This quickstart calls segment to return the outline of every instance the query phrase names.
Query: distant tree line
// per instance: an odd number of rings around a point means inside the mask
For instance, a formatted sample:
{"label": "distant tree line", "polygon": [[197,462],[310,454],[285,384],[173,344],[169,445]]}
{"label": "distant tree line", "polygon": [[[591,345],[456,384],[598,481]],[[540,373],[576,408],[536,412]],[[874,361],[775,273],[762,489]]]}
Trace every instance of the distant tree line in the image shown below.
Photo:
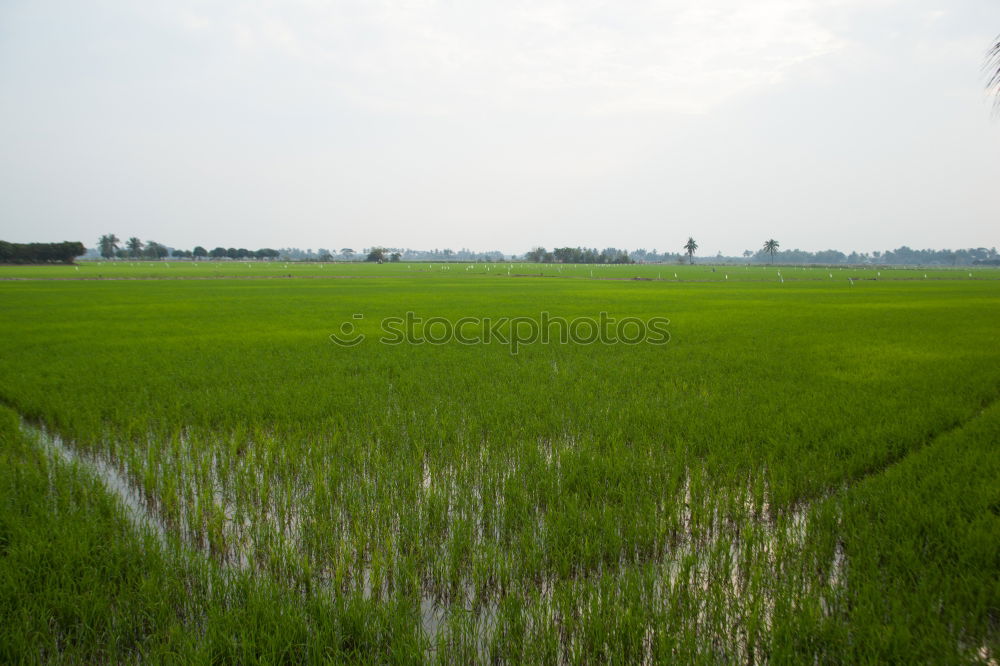
{"label": "distant tree line", "polygon": [[[394,262],[407,261],[501,262],[512,259],[541,263],[586,264],[676,263],[758,263],[844,265],[872,264],[885,265],[1000,266],[1000,256],[995,248],[935,249],[914,250],[906,246],[883,252],[879,251],[846,254],[833,249],[814,252],[797,249],[781,249],[778,240],[768,239],[757,251],[747,250],[740,256],[725,256],[719,253],[711,257],[695,257],[699,245],[692,236],[680,248],[683,252],[660,252],[642,248],[631,251],[615,248],[558,247],[550,251],[543,247],[536,247],[522,255],[505,255],[499,251],[475,252],[466,248],[456,251],[449,248],[428,250],[374,246],[358,251],[345,247],[338,251],[324,248],[302,250],[298,248],[258,249],[214,247],[211,251],[200,245],[190,250],[173,249],[154,241],[143,241],[133,236],[124,243],[113,233],[99,238],[98,252],[104,259],[162,259],[169,256],[179,259],[205,259],[309,261],[329,262],[340,261]],[[67,243],[22,245],[6,243],[0,249],[0,261],[22,263],[68,261],[87,252],[78,242],[72,249],[77,253],[68,259],[54,250],[21,250],[18,256],[35,258],[15,258],[13,247],[33,248],[66,246]]]}
{"label": "distant tree line", "polygon": [[398,251],[392,251],[388,248],[374,247],[369,249],[365,260],[368,262],[382,263],[386,261],[393,262],[399,262],[403,255]]}
{"label": "distant tree line", "polygon": [[[491,262],[501,262],[507,260],[508,256],[499,251],[477,252],[464,248],[456,251],[451,249],[416,250],[408,248],[374,246],[357,251],[352,248],[342,248],[338,251],[324,248],[312,249],[303,249],[291,247],[278,249],[280,258],[287,261],[318,261],[322,262],[345,261],[407,261],[418,262],[422,261]],[[394,258],[397,254],[399,259]]]}
{"label": "distant tree line", "polygon": [[629,255],[627,251],[614,248],[609,248],[599,251],[594,248],[572,247],[565,247],[555,248],[550,252],[543,247],[535,247],[524,255],[524,261],[537,263],[608,264],[630,264],[635,262]]}
{"label": "distant tree line", "polygon": [[659,252],[655,249],[648,251],[643,248],[639,248],[630,252],[630,257],[637,263],[667,263],[678,262],[683,259],[683,255],[679,253],[667,252]]}
{"label": "distant tree line", "polygon": [[236,259],[277,259],[280,253],[275,249],[265,248],[251,251],[245,248],[231,248],[216,247],[210,251],[200,245],[190,250],[173,249],[155,241],[143,241],[137,237],[131,237],[125,242],[124,246],[120,245],[122,241],[114,234],[105,234],[98,239],[98,250],[101,257],[107,259],[151,259],[158,260],[170,256],[180,259],[205,259],[210,258],[219,259],[223,258]]}
{"label": "distant tree line", "polygon": [[[771,237],[757,251],[745,250],[740,257],[725,256],[720,253],[713,257],[698,260],[704,263],[779,263],[784,264],[857,265],[861,264],[884,265],[971,265],[1000,266],[1000,256],[995,248],[971,248],[955,250],[915,250],[905,246],[886,252],[876,251],[869,253],[852,252],[848,255],[835,249],[812,252],[796,249],[780,251],[780,243]],[[660,254],[654,249],[651,253],[641,248],[630,253],[612,247],[602,251],[585,248],[557,248],[550,252],[542,247],[534,248],[520,257],[524,261],[540,263],[664,263],[668,262],[695,263],[695,254],[699,246],[692,236],[681,247],[685,253],[668,253]]]}
{"label": "distant tree line", "polygon": [[[944,266],[969,265],[1000,265],[1000,256],[995,248],[972,248],[953,250],[948,249],[938,250],[931,249],[915,250],[905,246],[892,250],[883,252],[879,251],[847,254],[836,250],[828,250],[813,252],[796,249],[771,252],[765,247],[755,252],[744,252],[743,261],[752,263],[812,264],[833,265],[841,264],[850,265],[866,264],[889,265],[940,265]],[[722,258],[738,261],[738,258]]]}
{"label": "distant tree line", "polygon": [[72,264],[76,257],[86,254],[86,249],[82,243],[66,241],[55,243],[15,243],[0,241],[0,263],[25,264],[59,263]]}
{"label": "distant tree line", "polygon": [[173,256],[177,257],[192,258],[198,259],[206,257],[216,259],[221,259],[225,258],[238,260],[243,259],[251,259],[270,260],[279,258],[280,254],[278,251],[270,248],[263,248],[256,250],[251,250],[244,248],[230,248],[216,247],[209,251],[201,246],[197,246],[191,251],[174,251]]}
{"label": "distant tree line", "polygon": [[395,262],[402,261],[504,261],[507,257],[499,251],[477,253],[467,249],[456,251],[450,249],[426,251],[376,246],[357,252],[351,248],[341,248],[339,252],[324,248],[302,250],[298,248],[290,247],[277,249],[267,248],[252,250],[245,248],[219,247],[209,250],[202,246],[197,246],[190,250],[175,249],[153,241],[144,241],[134,236],[123,243],[115,234],[105,234],[98,239],[97,254],[106,259],[162,259],[168,256],[179,259],[230,259],[241,260],[248,259],[267,260],[332,262],[337,261]]}

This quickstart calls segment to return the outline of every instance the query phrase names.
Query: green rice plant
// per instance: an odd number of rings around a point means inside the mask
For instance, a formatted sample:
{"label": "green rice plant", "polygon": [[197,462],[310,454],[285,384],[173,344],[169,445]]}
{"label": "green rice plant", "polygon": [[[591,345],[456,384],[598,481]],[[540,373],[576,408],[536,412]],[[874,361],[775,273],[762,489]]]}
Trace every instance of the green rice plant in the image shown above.
{"label": "green rice plant", "polygon": [[[785,270],[784,283],[757,277],[723,280],[696,265],[675,280],[632,280],[624,271],[651,267],[595,268],[596,280],[563,266],[558,279],[510,278],[490,272],[347,266],[354,278],[341,280],[37,280],[0,283],[6,354],[0,356],[0,400],[23,418],[56,434],[74,451],[115,471],[169,533],[157,551],[166,588],[178,590],[176,615],[154,614],[125,653],[105,644],[107,633],[82,633],[75,639],[81,659],[161,652],[230,660],[483,661],[963,661],[996,653],[991,472],[996,462],[987,418],[998,395],[998,280],[859,278],[854,286],[810,273]],[[378,342],[380,319],[408,312],[445,318],[615,315],[671,319],[668,345],[524,344],[516,356],[499,344],[384,345]],[[117,529],[78,510],[75,528],[114,537],[136,563],[145,557],[116,503],[80,469],[74,481],[55,471],[37,497],[57,496],[62,486],[83,488],[75,501],[106,502]],[[50,611],[52,602],[15,585],[10,606],[30,604],[30,624]],[[344,321],[354,321],[368,339],[348,350],[328,337]],[[21,530],[44,542],[40,519]],[[12,653],[33,655],[38,648],[21,641]],[[19,457],[41,455],[31,445],[17,449]],[[141,608],[155,600],[127,591]],[[67,550],[69,559],[87,561],[88,552]]]}

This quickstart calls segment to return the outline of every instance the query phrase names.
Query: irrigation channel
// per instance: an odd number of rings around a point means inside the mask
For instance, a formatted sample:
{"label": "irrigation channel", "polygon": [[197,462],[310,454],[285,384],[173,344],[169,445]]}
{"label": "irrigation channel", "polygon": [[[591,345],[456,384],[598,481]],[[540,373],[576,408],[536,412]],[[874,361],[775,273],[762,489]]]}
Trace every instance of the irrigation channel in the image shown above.
{"label": "irrigation channel", "polygon": [[[713,627],[729,639],[718,655],[750,663],[761,660],[762,634],[771,630],[776,594],[761,572],[778,577],[790,567],[810,568],[804,563],[787,560],[806,542],[810,506],[807,502],[784,512],[773,513],[766,492],[762,503],[748,488],[741,501],[751,521],[735,521],[714,503],[709,510],[710,520],[705,525],[704,512],[694,510],[700,500],[693,495],[689,476],[674,504],[680,529],[644,564],[653,568],[652,602],[664,604],[682,587],[687,595],[703,596],[696,604],[693,626]],[[225,508],[225,538],[212,539],[189,520],[171,523],[164,517],[156,497],[143,491],[126,466],[100,456],[80,453],[55,433],[22,420],[21,430],[53,459],[77,467],[98,479],[109,494],[115,497],[135,531],[152,533],[163,548],[219,562],[222,571],[253,573],[264,571],[258,564],[257,521],[267,522],[284,540],[282,547],[296,548],[302,544],[301,524],[294,515],[273,506],[252,518],[228,501],[217,482],[211,501]],[[486,594],[466,578],[457,586],[425,574],[419,600],[421,628],[433,654],[442,641],[450,640],[451,622],[455,614],[474,618],[475,648],[480,661],[490,661],[490,643],[498,637],[498,612],[502,591]],[[596,584],[601,577],[618,576],[617,593],[622,594],[626,572],[637,564],[623,556],[618,567],[582,573],[566,582],[551,574],[524,584],[534,589],[530,596],[540,611],[531,613],[527,624],[549,622],[559,625],[566,610],[553,600],[557,584],[579,588]],[[308,587],[309,593],[360,594],[366,599],[386,599],[396,592],[391,574],[376,574],[370,563],[344,581],[325,570],[314,571]],[[831,562],[821,568],[823,575],[799,586],[799,593],[819,595],[824,612],[829,612],[826,600],[842,594],[848,580],[844,548],[838,543]],[[561,656],[570,663],[583,656],[574,641],[562,634]],[[454,479],[434,478],[425,465],[420,487],[429,494],[436,485],[454,483]],[[656,628],[650,624],[645,630],[643,663],[653,663],[652,642]],[[747,631],[746,608],[753,607],[757,631]],[[585,601],[571,612],[586,615]],[[539,516],[538,531],[545,533],[544,520]],[[196,504],[200,499],[195,491],[191,496]],[[181,516],[197,515],[189,510]]]}

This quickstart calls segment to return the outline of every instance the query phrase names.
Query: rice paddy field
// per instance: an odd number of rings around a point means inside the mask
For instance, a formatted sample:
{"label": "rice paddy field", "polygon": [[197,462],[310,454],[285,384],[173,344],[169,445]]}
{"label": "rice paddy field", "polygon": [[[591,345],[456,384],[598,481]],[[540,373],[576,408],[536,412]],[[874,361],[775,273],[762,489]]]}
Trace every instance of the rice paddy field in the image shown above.
{"label": "rice paddy field", "polygon": [[[571,266],[511,264],[84,263],[74,266],[0,268],[0,660],[441,663],[996,663],[1000,649],[1000,270],[735,266]],[[571,320],[599,317],[669,320],[666,344],[526,340],[515,350],[503,342],[503,318],[540,319],[543,315]],[[423,339],[384,345],[384,320],[406,316],[466,322],[467,341]],[[363,339],[350,346],[333,341],[346,324]]]}

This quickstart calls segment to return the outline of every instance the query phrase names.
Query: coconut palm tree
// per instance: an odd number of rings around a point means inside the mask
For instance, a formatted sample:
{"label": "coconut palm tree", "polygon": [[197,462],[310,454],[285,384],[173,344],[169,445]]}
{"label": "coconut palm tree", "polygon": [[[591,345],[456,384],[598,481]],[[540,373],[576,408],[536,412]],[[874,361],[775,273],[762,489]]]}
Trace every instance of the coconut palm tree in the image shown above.
{"label": "coconut palm tree", "polygon": [[100,253],[103,258],[108,259],[113,258],[120,242],[120,240],[114,233],[100,236],[99,243]]}
{"label": "coconut palm tree", "polygon": [[698,249],[698,245],[693,237],[689,237],[688,241],[683,247],[689,257],[689,263],[693,265],[693,256],[694,252]]}
{"label": "coconut palm tree", "polygon": [[775,252],[778,250],[780,243],[772,238],[765,242],[763,246],[763,250],[769,253],[771,257],[771,263],[773,264]]}
{"label": "coconut palm tree", "polygon": [[141,257],[143,248],[143,242],[137,237],[132,237],[128,239],[127,245],[129,256],[134,258]]}

